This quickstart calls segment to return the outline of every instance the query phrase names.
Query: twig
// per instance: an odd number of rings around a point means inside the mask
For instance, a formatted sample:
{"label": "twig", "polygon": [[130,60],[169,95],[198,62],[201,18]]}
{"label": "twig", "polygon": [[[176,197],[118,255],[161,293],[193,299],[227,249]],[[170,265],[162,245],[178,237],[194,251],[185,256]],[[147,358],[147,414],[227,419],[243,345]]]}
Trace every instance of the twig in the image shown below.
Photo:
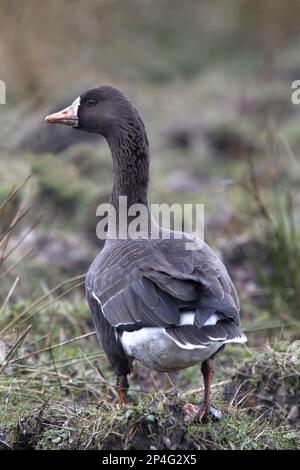
{"label": "twig", "polygon": [[51,298],[51,300],[47,302],[34,311],[29,315],[18,323],[18,326],[20,326],[25,322],[26,322],[30,319],[35,315],[39,313],[46,308],[65,296],[74,290],[75,290],[84,284],[84,282],[81,282],[73,286],[66,291],[54,298]]}
{"label": "twig", "polygon": [[29,325],[24,331],[16,342],[6,356],[5,361],[5,362],[1,368],[0,369],[0,375],[1,375],[10,362],[10,358],[14,356],[14,355],[17,351],[23,342],[25,338],[31,329],[31,325]]}
{"label": "twig", "polygon": [[0,309],[0,317],[3,312],[6,306],[9,301],[9,300],[13,293],[19,281],[19,277],[17,277],[14,282],[10,290],[7,295],[6,299],[5,299],[3,304],[1,308]]}
{"label": "twig", "polygon": [[0,279],[3,277],[4,277],[12,271],[20,262],[34,251],[32,248],[26,252],[19,258],[8,268],[2,273],[1,272]]}
{"label": "twig", "polygon": [[[181,398],[182,397],[192,394],[199,393],[204,391],[204,387],[200,387],[200,388],[187,391],[180,394]],[[222,381],[212,385],[212,388],[217,388],[229,383],[231,383],[231,380],[226,380]]]}
{"label": "twig", "polygon": [[[4,335],[9,330],[18,323],[18,321],[22,318],[31,310],[35,307],[39,305],[42,301],[46,299],[53,293],[65,285],[71,282],[73,282],[77,280],[82,279],[85,277],[85,273],[84,275],[79,275],[62,282],[49,291],[47,294],[45,294],[32,303],[22,312],[18,316],[18,317],[13,320],[0,331],[0,336]],[[66,295],[69,291],[68,289],[68,291],[63,294]],[[78,287],[76,285],[74,288]],[[58,297],[59,299],[62,295]]]}
{"label": "twig", "polygon": [[77,337],[54,345],[46,348],[41,349],[25,355],[17,358],[10,362],[14,363],[42,353],[48,351],[52,350],[54,349],[79,340],[95,335],[96,333],[97,332],[93,331]]}

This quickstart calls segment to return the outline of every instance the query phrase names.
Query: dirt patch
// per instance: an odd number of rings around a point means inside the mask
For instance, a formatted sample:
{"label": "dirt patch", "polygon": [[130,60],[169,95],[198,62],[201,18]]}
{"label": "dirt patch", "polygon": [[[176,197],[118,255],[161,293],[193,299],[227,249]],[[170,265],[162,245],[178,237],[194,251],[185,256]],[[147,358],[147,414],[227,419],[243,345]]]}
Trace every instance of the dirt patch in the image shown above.
{"label": "dirt patch", "polygon": [[232,379],[232,382],[225,387],[225,396],[227,401],[234,405],[246,407],[247,411],[250,415],[259,413],[272,418],[275,425],[285,424],[288,428],[300,430],[300,377],[298,369],[300,349],[300,341],[294,341],[287,350],[281,351],[269,350],[261,356],[257,362],[249,362],[236,373]]}
{"label": "dirt patch", "polygon": [[56,404],[47,404],[42,408],[33,410],[29,415],[20,418],[16,426],[2,429],[1,438],[4,446],[15,449],[100,449],[109,449],[122,450],[133,449],[138,450],[151,449],[155,450],[162,449],[182,450],[197,448],[188,434],[188,427],[184,420],[183,412],[177,397],[168,397],[157,395],[154,400],[137,407],[132,407],[125,410],[117,410],[106,403],[100,404],[97,408],[91,409],[83,408],[77,409]]}
{"label": "dirt patch", "polygon": [[128,410],[129,417],[127,425],[123,427],[121,434],[113,436],[111,435],[104,440],[101,445],[101,449],[133,449],[140,450],[149,449],[156,450],[165,449],[180,450],[195,449],[195,446],[188,434],[182,411],[182,407],[180,407],[177,400],[169,397],[161,402],[158,397],[150,404],[148,414],[140,414],[133,410]]}

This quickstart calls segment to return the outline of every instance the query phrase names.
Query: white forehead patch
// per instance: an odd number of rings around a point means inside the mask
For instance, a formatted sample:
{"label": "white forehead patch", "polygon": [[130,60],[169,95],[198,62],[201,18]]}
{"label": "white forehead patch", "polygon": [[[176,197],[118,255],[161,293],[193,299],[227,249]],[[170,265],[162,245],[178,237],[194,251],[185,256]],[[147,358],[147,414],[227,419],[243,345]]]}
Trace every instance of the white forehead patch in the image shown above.
{"label": "white forehead patch", "polygon": [[77,127],[78,125],[78,110],[81,102],[81,98],[79,96],[72,104],[71,106],[73,114],[75,118],[75,123],[73,127]]}

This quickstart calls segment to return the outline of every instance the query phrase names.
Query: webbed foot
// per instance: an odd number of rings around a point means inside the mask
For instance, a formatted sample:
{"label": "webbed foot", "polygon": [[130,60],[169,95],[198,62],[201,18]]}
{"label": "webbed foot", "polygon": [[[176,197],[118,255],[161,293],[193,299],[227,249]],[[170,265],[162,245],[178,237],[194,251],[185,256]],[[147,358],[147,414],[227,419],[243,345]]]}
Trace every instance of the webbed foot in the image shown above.
{"label": "webbed foot", "polygon": [[208,410],[204,405],[199,406],[188,403],[188,404],[184,405],[183,409],[185,414],[185,421],[190,422],[199,422],[204,424],[208,423],[210,419],[217,421],[221,420],[221,415],[222,417],[221,411],[217,409],[214,405],[210,405]]}

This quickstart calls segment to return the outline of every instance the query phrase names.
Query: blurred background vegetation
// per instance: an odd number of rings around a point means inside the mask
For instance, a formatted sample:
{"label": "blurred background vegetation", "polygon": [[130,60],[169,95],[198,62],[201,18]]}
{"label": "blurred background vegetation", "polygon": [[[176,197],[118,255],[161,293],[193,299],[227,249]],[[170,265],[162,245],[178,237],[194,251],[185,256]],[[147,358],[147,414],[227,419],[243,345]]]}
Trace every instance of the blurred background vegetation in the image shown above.
{"label": "blurred background vegetation", "polygon": [[[262,380],[257,356],[269,341],[274,349],[270,356],[276,363],[294,363],[289,355],[299,343],[300,307],[299,239],[300,207],[299,191],[300,107],[291,103],[291,83],[300,78],[299,0],[263,0],[189,1],[165,0],[51,0],[47,2],[0,0],[0,77],[7,85],[7,105],[0,105],[0,415],[3,421],[3,445],[50,448],[86,447],[106,445],[125,446],[124,441],[106,443],[107,433],[91,439],[89,427],[83,442],[76,440],[71,431],[65,432],[59,419],[60,407],[72,418],[71,406],[93,407],[85,413],[95,413],[97,403],[115,399],[111,373],[93,334],[93,326],[84,297],[81,277],[102,245],[95,235],[97,205],[108,200],[111,184],[111,161],[107,146],[100,137],[44,124],[44,116],[70,103],[83,89],[100,84],[112,84],[124,90],[136,104],[147,127],[152,152],[150,202],[205,203],[206,240],[224,260],[241,296],[243,325],[249,338],[248,348],[229,348],[221,358],[217,378],[222,383],[227,381],[242,361],[258,366],[245,368],[257,398],[238,415],[231,411],[222,435],[198,435],[196,445],[205,447],[209,439],[216,448],[272,448],[295,447],[299,442],[299,377],[292,368],[284,401],[278,399],[285,376],[272,369],[267,381]],[[133,377],[132,402],[159,390],[184,390],[198,387],[198,372],[192,369],[170,377],[153,373],[137,365]],[[269,413],[269,427],[262,437],[253,438],[249,410],[275,409],[280,400],[283,422]],[[48,411],[55,421],[49,428],[42,428],[31,418],[47,399],[56,406]],[[20,419],[27,419],[30,439],[21,438]],[[133,419],[152,422],[142,407]],[[100,409],[97,419],[106,433],[108,424]],[[83,425],[79,412],[75,427]],[[244,418],[239,437],[234,434]],[[114,415],[117,429],[122,417]],[[263,365],[273,362],[264,356]],[[233,434],[227,437],[228,425]],[[290,353],[289,344],[296,344]],[[220,391],[219,400],[226,399]]]}

